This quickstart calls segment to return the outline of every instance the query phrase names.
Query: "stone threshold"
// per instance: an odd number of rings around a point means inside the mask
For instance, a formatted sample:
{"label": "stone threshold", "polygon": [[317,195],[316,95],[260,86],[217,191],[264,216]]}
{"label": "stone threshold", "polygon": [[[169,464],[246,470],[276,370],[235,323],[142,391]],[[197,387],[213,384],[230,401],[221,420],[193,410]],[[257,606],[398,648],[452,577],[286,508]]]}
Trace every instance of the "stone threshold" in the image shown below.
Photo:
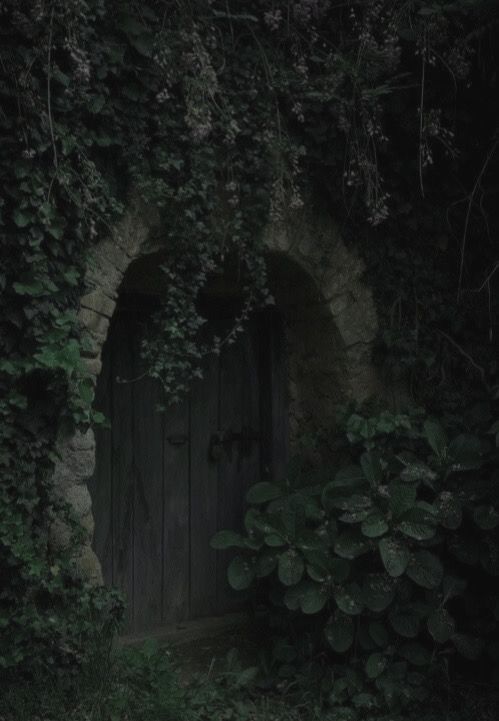
{"label": "stone threshold", "polygon": [[161,645],[180,646],[198,641],[202,641],[224,635],[248,629],[250,624],[250,617],[245,613],[232,613],[219,616],[200,618],[152,629],[150,631],[120,636],[117,641],[117,646],[138,646],[149,640],[153,640]]}

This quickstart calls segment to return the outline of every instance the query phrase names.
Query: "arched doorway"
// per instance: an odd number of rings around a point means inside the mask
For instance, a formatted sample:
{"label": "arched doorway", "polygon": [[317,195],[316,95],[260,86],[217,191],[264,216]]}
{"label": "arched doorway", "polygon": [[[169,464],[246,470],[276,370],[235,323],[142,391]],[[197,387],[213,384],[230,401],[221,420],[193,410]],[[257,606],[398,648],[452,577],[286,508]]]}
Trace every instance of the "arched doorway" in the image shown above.
{"label": "arched doorway", "polygon": [[[261,413],[270,427],[272,451],[265,465],[275,472],[288,440],[293,454],[301,449],[301,437],[321,437],[320,457],[328,458],[330,431],[334,424],[336,405],[349,400],[362,401],[371,396],[385,396],[387,392],[371,357],[378,326],[371,290],[363,282],[364,266],[357,254],[343,243],[334,221],[305,207],[293,213],[288,222],[269,225],[262,239],[269,254],[270,286],[283,319],[288,372],[285,380],[273,384],[273,392],[263,393],[268,410]],[[133,202],[111,235],[98,242],[90,257],[85,280],[86,290],[80,301],[79,319],[84,343],[82,360],[89,378],[101,388],[110,383],[101,379],[102,361],[106,357],[110,324],[114,316],[119,292],[153,292],[153,255],[161,246],[160,219],[154,210]],[[110,521],[99,516],[99,495],[109,494],[109,484],[98,482],[95,474],[96,446],[93,428],[73,430],[64,426],[60,430],[57,446],[58,454],[53,473],[54,492],[71,506],[82,527],[81,542],[73,554],[74,571],[84,580],[94,584],[103,583],[102,564],[94,549],[104,558],[109,551],[109,530],[101,528]],[[49,539],[52,547],[67,547],[72,533],[59,519],[51,525]],[[134,287],[123,288],[123,278],[143,263],[142,278]],[[270,332],[269,359],[275,352],[279,356],[282,340],[281,333]],[[286,396],[289,413],[282,413],[282,396]],[[268,360],[267,367],[279,367],[279,361]]]}
{"label": "arched doorway", "polygon": [[[103,365],[97,388],[96,406],[105,413],[111,425],[96,432],[96,470],[89,484],[95,523],[94,548],[100,561],[105,582],[122,590],[127,600],[126,632],[141,632],[192,618],[219,615],[236,609],[240,601],[226,582],[227,555],[210,548],[210,540],[217,530],[242,526],[246,488],[258,481],[282,474],[287,452],[287,380],[280,315],[275,311],[258,312],[234,344],[223,347],[220,354],[205,358],[203,379],[194,381],[188,398],[160,413],[156,407],[165,401],[160,383],[145,376],[139,348],[158,301],[154,258],[145,257],[131,266],[123,284],[103,352]],[[221,330],[232,320],[235,298],[230,288],[214,288],[203,300],[203,312],[211,329]]]}

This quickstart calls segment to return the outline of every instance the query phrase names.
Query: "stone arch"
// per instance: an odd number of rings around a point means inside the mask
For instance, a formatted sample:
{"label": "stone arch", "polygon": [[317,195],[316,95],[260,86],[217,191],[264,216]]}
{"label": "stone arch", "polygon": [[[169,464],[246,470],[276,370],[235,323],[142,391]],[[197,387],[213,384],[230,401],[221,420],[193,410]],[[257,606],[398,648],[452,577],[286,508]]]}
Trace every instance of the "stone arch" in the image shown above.
{"label": "stone arch", "polygon": [[[372,344],[377,332],[377,320],[371,291],[362,281],[364,267],[359,257],[344,244],[337,229],[330,219],[301,211],[293,214],[292,222],[268,225],[263,238],[268,252],[271,288],[284,317],[289,366],[288,382],[291,444],[304,431],[314,433],[333,422],[335,405],[348,399],[362,400],[381,391],[377,376],[371,361]],[[158,250],[159,217],[136,202],[130,208],[111,236],[96,245],[89,260],[86,278],[86,292],[81,298],[79,316],[84,342],[84,360],[88,373],[96,382],[101,369],[101,355],[124,275],[133,261]],[[103,583],[100,564],[91,546],[94,527],[88,481],[95,469],[95,439],[90,430],[62,435],[59,441],[59,459],[54,470],[54,485],[57,493],[71,505],[87,533],[75,561],[78,574],[96,584]],[[67,544],[69,532],[62,522],[55,522],[50,535],[53,546]]]}

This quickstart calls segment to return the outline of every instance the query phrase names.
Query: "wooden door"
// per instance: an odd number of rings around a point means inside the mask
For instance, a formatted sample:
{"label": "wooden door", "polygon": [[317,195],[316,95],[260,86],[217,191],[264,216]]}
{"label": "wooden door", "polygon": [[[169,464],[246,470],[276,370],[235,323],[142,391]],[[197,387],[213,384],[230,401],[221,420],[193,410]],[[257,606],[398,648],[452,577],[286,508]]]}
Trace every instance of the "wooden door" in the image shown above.
{"label": "wooden door", "polygon": [[[230,589],[226,580],[227,554],[210,549],[210,540],[218,529],[242,527],[245,491],[251,484],[283,472],[287,442],[284,353],[277,315],[265,313],[255,318],[247,332],[219,355],[206,358],[203,380],[194,382],[189,398],[161,413],[156,407],[164,401],[160,383],[145,377],[140,357],[140,342],[152,310],[149,303],[136,296],[123,298],[114,317],[104,351],[103,368],[97,391],[96,405],[110,421],[110,426],[97,431],[97,463],[91,486],[95,523],[94,546],[102,564],[105,581],[123,591],[127,600],[126,632],[140,632],[191,618],[221,614],[236,609],[241,600]],[[221,324],[220,309],[210,323]]]}

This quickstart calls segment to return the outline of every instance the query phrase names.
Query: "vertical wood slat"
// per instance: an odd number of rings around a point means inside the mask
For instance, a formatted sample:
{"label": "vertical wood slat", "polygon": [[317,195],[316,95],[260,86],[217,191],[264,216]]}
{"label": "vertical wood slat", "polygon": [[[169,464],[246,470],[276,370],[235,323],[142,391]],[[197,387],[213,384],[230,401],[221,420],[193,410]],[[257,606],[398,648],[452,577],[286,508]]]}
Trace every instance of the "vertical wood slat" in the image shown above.
{"label": "vertical wood slat", "polygon": [[107,422],[107,426],[99,426],[95,431],[96,449],[96,464],[93,476],[89,483],[89,489],[92,499],[92,508],[95,526],[94,528],[93,547],[101,563],[104,581],[107,585],[112,585],[113,577],[113,544],[112,511],[113,502],[112,495],[112,467],[111,436],[112,430],[109,424],[112,414],[112,393],[111,374],[112,362],[110,341],[105,344],[103,355],[103,364],[97,387],[94,408],[104,414]]}
{"label": "vertical wood slat", "polygon": [[143,376],[144,372],[139,355],[140,343],[143,333],[142,324],[140,320],[136,327],[134,350],[134,378],[141,378],[132,383],[134,424],[133,433],[133,446],[135,479],[133,545],[134,563],[133,574],[134,612],[134,630],[143,631],[160,626],[162,619],[163,555],[163,516],[164,494],[163,483],[164,479],[163,466],[163,428],[164,414],[157,411],[157,407],[162,401],[162,388],[157,380]]}
{"label": "vertical wood slat", "polygon": [[190,501],[189,494],[189,460],[190,454],[189,431],[189,405],[186,400],[165,410],[164,452],[164,506],[163,557],[162,622],[167,624],[185,620],[189,613],[190,539],[189,518]]}
{"label": "vertical wood slat", "polygon": [[280,316],[275,312],[267,312],[264,317],[261,334],[262,339],[260,355],[260,364],[261,380],[260,387],[261,409],[261,423],[264,442],[262,449],[262,475],[274,481],[280,481],[285,476],[289,453],[289,429],[287,389],[287,373],[284,331]]}
{"label": "vertical wood slat", "polygon": [[[243,423],[242,405],[243,401],[243,384],[247,379],[243,377],[242,341],[239,337],[238,342],[223,349],[220,358],[220,427],[227,433],[240,433]],[[245,470],[245,461],[241,454],[241,442],[235,441],[224,446],[223,454],[218,462],[218,481],[219,495],[215,530],[231,529],[236,530],[238,519],[237,509],[239,505],[240,483]],[[233,609],[237,602],[237,597],[229,586],[226,576],[226,568],[233,553],[229,551],[217,551],[217,612],[222,613]]]}
{"label": "vertical wood slat", "polygon": [[132,340],[129,313],[118,312],[113,330],[112,367],[111,375],[112,393],[112,423],[111,446],[113,478],[112,526],[113,530],[113,584],[125,594],[126,606],[124,622],[127,629],[131,628],[134,608],[133,585],[133,528],[134,494],[133,431],[133,420],[132,383],[120,383],[117,379],[133,379],[134,370]]}
{"label": "vertical wood slat", "polygon": [[210,546],[210,541],[216,531],[218,498],[218,464],[209,458],[209,449],[211,436],[219,427],[218,399],[219,393],[219,367],[218,358],[214,356],[207,356],[204,375],[202,382],[193,383],[191,394],[191,457],[190,532],[191,541],[190,574],[190,618],[216,615],[216,594],[217,590],[216,575],[216,553]]}

